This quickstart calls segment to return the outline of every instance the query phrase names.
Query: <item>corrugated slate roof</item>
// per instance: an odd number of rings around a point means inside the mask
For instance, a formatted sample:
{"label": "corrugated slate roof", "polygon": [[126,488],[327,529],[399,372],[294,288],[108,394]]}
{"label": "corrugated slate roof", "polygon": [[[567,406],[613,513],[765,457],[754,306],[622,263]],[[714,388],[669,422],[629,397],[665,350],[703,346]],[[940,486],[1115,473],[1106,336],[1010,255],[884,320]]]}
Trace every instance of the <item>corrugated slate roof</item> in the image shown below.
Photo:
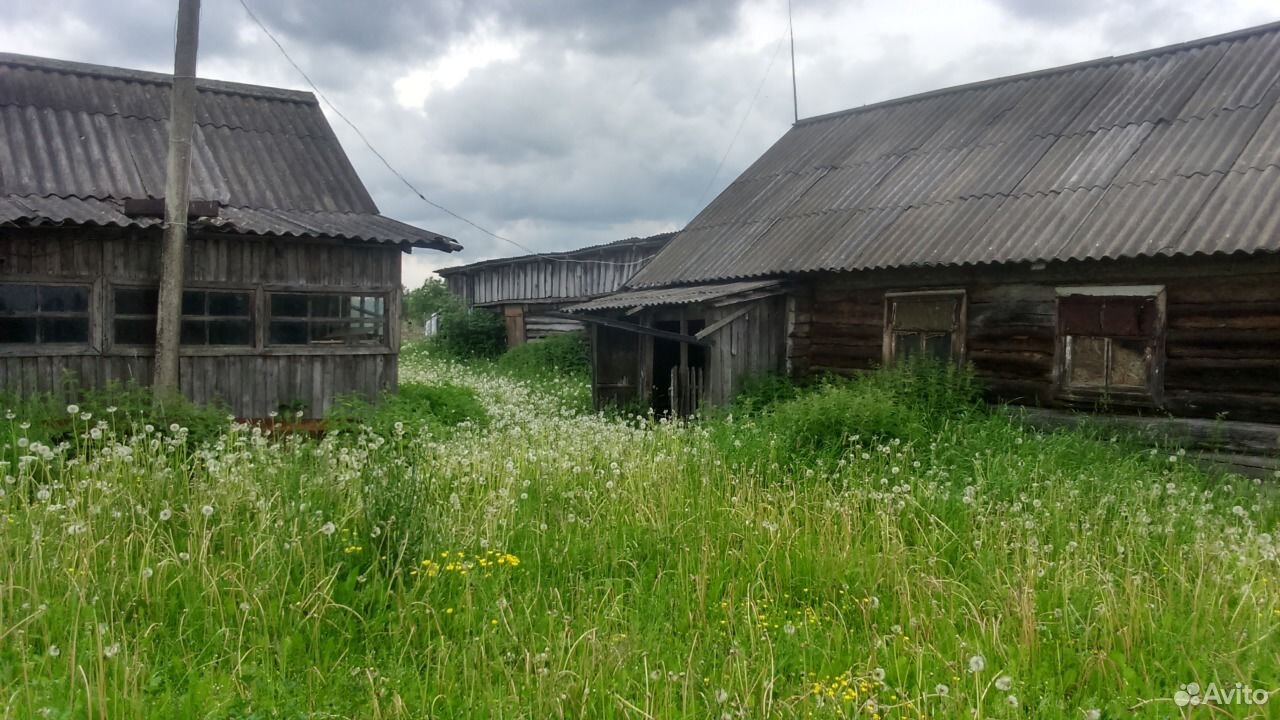
{"label": "corrugated slate roof", "polygon": [[567,307],[568,312],[584,312],[600,310],[658,306],[705,302],[778,285],[782,281],[772,280],[733,282],[719,284],[625,291]]}
{"label": "corrugated slate roof", "polygon": [[446,276],[492,266],[525,262],[552,261],[563,259],[575,259],[593,255],[606,254],[610,251],[623,250],[635,247],[642,247],[657,250],[664,246],[676,233],[666,232],[643,237],[633,237],[559,252],[539,253],[487,259],[468,264],[447,267],[435,270],[436,274]]}
{"label": "corrugated slate roof", "polygon": [[1056,261],[1243,252],[1280,252],[1280,22],[1170,47],[931,92],[800,121],[706,207],[630,284],[631,288],[698,283],[815,271],[849,271],[896,267]]}
{"label": "corrugated slate roof", "polygon": [[[89,224],[138,228],[156,224],[156,218],[124,216],[123,199],[163,196],[171,77],[162,74],[0,53],[0,223],[31,225]],[[311,93],[199,79],[190,194],[193,200],[215,200],[223,206],[217,219],[201,222],[202,227],[250,234],[340,238],[391,243],[453,251],[461,246],[448,237],[383,217],[354,170]]]}

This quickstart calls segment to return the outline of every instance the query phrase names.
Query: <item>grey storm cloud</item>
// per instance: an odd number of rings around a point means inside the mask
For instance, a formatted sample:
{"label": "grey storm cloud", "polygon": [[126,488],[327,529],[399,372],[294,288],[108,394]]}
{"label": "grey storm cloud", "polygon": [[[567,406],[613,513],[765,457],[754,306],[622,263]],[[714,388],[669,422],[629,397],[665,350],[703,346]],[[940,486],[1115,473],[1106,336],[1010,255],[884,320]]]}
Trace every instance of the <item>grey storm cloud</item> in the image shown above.
{"label": "grey storm cloud", "polygon": [[[427,268],[532,250],[556,250],[679,228],[785,131],[791,122],[791,86],[785,48],[786,0],[372,0],[245,0],[301,67],[410,182],[432,200],[521,245],[512,246],[421,201],[330,111],[329,116],[342,143],[384,213],[461,239],[467,250],[459,257],[417,252],[406,266],[408,283],[420,282]],[[956,0],[950,3],[795,0],[801,116],[813,115],[936,88],[1179,41],[1267,21],[1276,13],[1262,0],[1229,0],[1211,7],[1170,0],[1043,2],[1036,0]],[[9,0],[0,32],[0,50],[165,71],[172,63],[174,0]],[[203,0],[200,74],[230,80],[308,89],[305,83],[246,15],[238,0]],[[434,82],[441,66],[479,38],[507,42],[516,49],[458,70],[449,82]],[[404,90],[425,77],[429,87]]]}

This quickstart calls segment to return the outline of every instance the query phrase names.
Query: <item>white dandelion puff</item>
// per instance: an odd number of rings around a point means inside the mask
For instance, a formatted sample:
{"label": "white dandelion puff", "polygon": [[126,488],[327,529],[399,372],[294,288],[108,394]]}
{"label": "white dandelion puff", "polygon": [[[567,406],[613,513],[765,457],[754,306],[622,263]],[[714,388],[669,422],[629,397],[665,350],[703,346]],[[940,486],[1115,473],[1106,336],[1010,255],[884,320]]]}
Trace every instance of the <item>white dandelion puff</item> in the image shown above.
{"label": "white dandelion puff", "polygon": [[974,673],[981,673],[985,668],[985,658],[980,655],[975,655],[969,658],[968,665],[969,672]]}
{"label": "white dandelion puff", "polygon": [[996,688],[1002,692],[1006,692],[1012,688],[1013,680],[1009,675],[1001,675],[994,683]]}

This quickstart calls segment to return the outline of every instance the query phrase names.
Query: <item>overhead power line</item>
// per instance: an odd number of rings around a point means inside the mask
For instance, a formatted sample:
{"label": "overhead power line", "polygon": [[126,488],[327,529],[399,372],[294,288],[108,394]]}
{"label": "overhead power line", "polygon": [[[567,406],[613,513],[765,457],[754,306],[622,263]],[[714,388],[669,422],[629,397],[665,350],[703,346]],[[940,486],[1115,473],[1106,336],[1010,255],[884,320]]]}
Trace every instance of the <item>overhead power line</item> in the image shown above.
{"label": "overhead power line", "polygon": [[347,125],[351,128],[370,152],[397,178],[414,194],[430,206],[462,222],[488,236],[511,245],[531,255],[555,262],[623,266],[632,265],[640,261],[620,262],[600,260],[583,260],[571,258],[556,257],[552,254],[538,252],[512,239],[500,235],[429,198],[412,183],[405,175],[398,171],[372,143],[358,126],[337,107],[319,88],[311,78],[289,54],[280,41],[253,11],[246,0],[240,0],[241,5],[249,17],[272,42],[287,61],[303,79],[319,99],[323,102]]}
{"label": "overhead power line", "polygon": [[786,33],[778,39],[773,53],[750,101],[740,120],[734,133],[714,172],[705,186],[699,199],[699,206],[705,205],[708,194],[728,158],[756,103],[776,61],[783,42],[786,37]]}

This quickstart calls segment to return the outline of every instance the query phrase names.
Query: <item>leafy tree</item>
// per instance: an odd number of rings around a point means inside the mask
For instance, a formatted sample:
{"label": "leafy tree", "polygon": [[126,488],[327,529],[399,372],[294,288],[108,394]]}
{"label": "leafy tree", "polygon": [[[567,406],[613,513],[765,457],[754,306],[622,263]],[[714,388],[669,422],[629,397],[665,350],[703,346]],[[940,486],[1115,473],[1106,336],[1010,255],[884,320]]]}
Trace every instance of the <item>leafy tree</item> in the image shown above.
{"label": "leafy tree", "polygon": [[432,278],[425,281],[422,286],[416,289],[406,291],[402,297],[402,314],[404,318],[419,325],[435,313],[444,313],[458,309],[460,305],[459,299],[450,292],[444,280],[439,278]]}

